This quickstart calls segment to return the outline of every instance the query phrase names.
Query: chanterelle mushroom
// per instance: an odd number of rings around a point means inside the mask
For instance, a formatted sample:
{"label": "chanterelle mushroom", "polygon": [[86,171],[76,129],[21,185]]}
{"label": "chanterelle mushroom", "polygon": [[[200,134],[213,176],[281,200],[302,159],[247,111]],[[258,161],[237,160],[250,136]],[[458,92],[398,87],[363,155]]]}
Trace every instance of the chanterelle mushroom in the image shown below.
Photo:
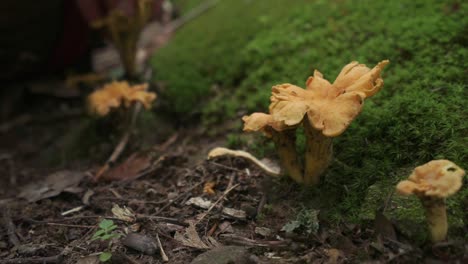
{"label": "chanterelle mushroom", "polygon": [[445,240],[448,228],[446,212],[445,198],[454,194],[462,187],[462,179],[465,174],[464,170],[459,167],[449,160],[434,160],[415,168],[412,174],[405,180],[399,182],[396,188],[399,193],[406,195],[414,194],[419,197],[426,212],[426,216],[431,235],[432,241],[437,242]]}
{"label": "chanterelle mushroom", "polygon": [[144,84],[131,86],[126,82],[116,82],[114,81],[95,91],[88,96],[88,107],[91,113],[94,113],[100,116],[106,116],[113,108],[117,108],[122,104],[126,107],[128,107],[135,102],[139,102],[147,109],[151,108],[151,104],[157,97],[155,93],[146,91],[148,85]]}
{"label": "chanterelle mushroom", "polygon": [[[357,62],[352,62],[343,68],[333,84],[327,81],[320,72],[315,71],[314,76],[308,78],[305,89],[288,83],[274,86],[272,90],[271,103],[269,109],[269,114],[257,113],[244,117],[244,131],[262,131],[273,138],[277,146],[282,165],[295,181],[309,185],[318,184],[320,176],[328,167],[332,157],[332,138],[342,134],[345,130],[361,111],[364,99],[377,93],[383,86],[383,81],[380,75],[381,71],[390,61],[384,60],[371,69]],[[307,140],[307,147],[305,155],[305,169],[299,168],[300,164],[297,160],[295,145],[294,128],[303,123]]]}

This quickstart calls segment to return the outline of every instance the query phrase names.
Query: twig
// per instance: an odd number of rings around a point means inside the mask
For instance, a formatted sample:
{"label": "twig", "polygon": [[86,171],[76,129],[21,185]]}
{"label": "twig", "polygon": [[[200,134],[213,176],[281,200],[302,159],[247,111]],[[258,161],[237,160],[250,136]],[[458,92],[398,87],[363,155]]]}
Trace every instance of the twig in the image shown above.
{"label": "twig", "polygon": [[167,28],[165,33],[168,33],[176,31],[178,29],[188,22],[199,16],[213,7],[220,1],[218,0],[212,0],[210,1],[206,1],[195,8],[182,17],[170,23]]}
{"label": "twig", "polygon": [[190,195],[190,192],[194,189],[200,186],[203,182],[200,182],[198,183],[187,190],[181,195],[180,195],[171,201],[169,202],[164,206],[158,210],[155,214],[157,215],[164,211],[167,208],[173,204],[180,199],[188,195]]}
{"label": "twig", "polygon": [[45,224],[53,226],[62,226],[67,227],[84,228],[96,228],[96,226],[82,225],[65,224],[56,223],[52,223],[46,222],[48,223],[43,223]]}
{"label": "twig", "polygon": [[[75,217],[71,217],[46,221],[42,221],[33,219],[24,219],[24,221],[29,223],[36,224],[62,225],[67,226],[71,226],[73,227],[75,225],[71,225],[59,224],[67,221],[71,221],[83,219],[94,219],[103,218],[118,221],[124,221],[122,220],[114,217],[96,216],[77,216]],[[181,226],[187,227],[190,225],[178,219],[174,218],[165,217],[157,216],[137,215],[137,219],[140,220],[146,219],[159,221],[161,222],[165,222]],[[95,227],[93,226],[77,226],[80,227]]]}
{"label": "twig", "polygon": [[175,143],[179,136],[179,134],[178,133],[174,133],[171,137],[169,137],[166,141],[159,145],[153,147],[152,149],[155,151],[163,152],[167,150],[168,147]]}
{"label": "twig", "polygon": [[166,222],[168,223],[177,225],[187,227],[190,225],[177,219],[173,218],[157,216],[139,215],[137,215],[137,219],[143,219],[156,220],[162,222]]}
{"label": "twig", "polygon": [[286,240],[276,241],[259,241],[240,236],[233,234],[221,234],[220,237],[224,240],[237,244],[247,246],[267,247],[271,247],[275,248],[280,247],[284,247],[288,246],[289,243],[290,245],[290,241]]}
{"label": "twig", "polygon": [[257,212],[256,215],[259,216],[261,214],[264,207],[266,203],[267,197],[268,196],[264,193],[263,193],[260,201],[257,208]]}
{"label": "twig", "polygon": [[158,165],[167,157],[163,155],[164,156],[160,156],[156,161],[152,162],[152,163],[149,168],[146,169],[141,172],[136,176],[133,178],[131,179],[134,180],[147,175],[155,171],[158,167],[157,165]]}
{"label": "twig", "polygon": [[16,233],[16,228],[12,221],[10,213],[10,208],[8,207],[4,207],[3,210],[3,223],[6,229],[9,240],[13,246],[18,247],[20,246],[20,242],[18,238],[15,233]]}
{"label": "twig", "polygon": [[63,216],[64,216],[77,212],[81,211],[85,206],[79,206],[77,207],[76,207],[62,213],[60,214]]}
{"label": "twig", "polygon": [[50,263],[61,263],[62,259],[62,253],[58,255],[49,257],[44,257],[32,258],[34,257],[28,258],[18,258],[2,260],[1,259],[0,264],[22,264],[26,263],[31,264],[39,263],[37,264]]}
{"label": "twig", "polygon": [[68,227],[85,228],[94,228],[97,226],[81,225],[65,224],[53,222],[36,220],[32,219],[26,219],[23,221],[33,224],[42,224],[54,226],[63,226]]}
{"label": "twig", "polygon": [[115,189],[111,188],[108,189],[116,198],[121,199],[122,199],[122,195],[119,194]]}
{"label": "twig", "polygon": [[219,197],[217,201],[212,204],[208,210],[204,213],[202,215],[197,221],[195,224],[196,225],[202,221],[220,201],[226,197],[229,193],[240,185],[241,184],[237,184],[229,188]]}
{"label": "twig", "polygon": [[130,122],[128,126],[121,139],[115,148],[113,152],[109,158],[106,162],[104,166],[101,167],[94,177],[93,181],[98,181],[102,176],[115,162],[121,154],[125,148],[129,140],[130,136],[133,131],[134,127],[136,123],[136,119],[143,105],[139,102],[137,102],[134,106]]}
{"label": "twig", "polygon": [[169,259],[164,250],[162,244],[160,240],[159,235],[160,234],[156,233],[156,240],[157,240],[160,251],[161,256],[164,262],[168,262],[169,260]]}

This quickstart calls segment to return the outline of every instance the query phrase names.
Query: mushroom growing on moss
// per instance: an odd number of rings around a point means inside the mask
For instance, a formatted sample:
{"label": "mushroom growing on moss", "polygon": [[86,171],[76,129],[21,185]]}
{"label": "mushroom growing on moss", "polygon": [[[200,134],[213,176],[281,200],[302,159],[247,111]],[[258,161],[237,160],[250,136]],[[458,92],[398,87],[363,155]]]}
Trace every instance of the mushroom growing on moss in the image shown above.
{"label": "mushroom growing on moss", "polygon": [[[343,68],[333,84],[327,81],[320,72],[315,71],[313,77],[309,77],[306,83],[306,90],[291,84],[276,85],[272,89],[271,103],[269,109],[269,114],[257,113],[243,117],[244,125],[244,131],[262,131],[273,139],[277,148],[282,165],[290,176],[297,182],[312,185],[319,184],[320,176],[328,167],[332,159],[332,138],[341,135],[362,110],[364,99],[377,93],[383,86],[383,81],[380,75],[381,71],[390,61],[384,60],[371,69],[357,62],[351,62]],[[295,147],[295,130],[301,123],[304,127],[307,143],[305,158],[305,166],[300,166]]]}
{"label": "mushroom growing on moss", "polygon": [[396,187],[397,191],[404,195],[408,195],[415,194],[420,200],[425,210],[427,220],[431,236],[433,242],[440,242],[446,239],[448,228],[446,210],[445,198],[454,194],[462,187],[462,179],[465,174],[464,170],[459,167],[449,160],[433,160],[421,166],[416,167],[407,180],[400,181]]}
{"label": "mushroom growing on moss", "polygon": [[126,81],[118,82],[115,81],[105,85],[88,96],[88,108],[90,112],[99,116],[106,116],[112,109],[120,107],[122,105],[128,108],[135,102],[139,102],[147,109],[151,108],[151,103],[157,98],[156,94],[152,92],[147,92],[148,84],[143,84],[131,86]]}

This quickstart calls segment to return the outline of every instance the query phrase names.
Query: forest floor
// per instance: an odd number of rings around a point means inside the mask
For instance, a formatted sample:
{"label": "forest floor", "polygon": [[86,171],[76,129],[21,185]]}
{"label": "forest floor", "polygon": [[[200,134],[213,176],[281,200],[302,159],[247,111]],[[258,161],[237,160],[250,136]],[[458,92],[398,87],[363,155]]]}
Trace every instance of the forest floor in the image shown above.
{"label": "forest floor", "polygon": [[[289,181],[279,181],[268,176],[244,161],[233,158],[206,160],[207,150],[224,142],[205,136],[195,128],[190,133],[179,131],[143,152],[126,153],[130,158],[115,165],[96,183],[91,179],[101,165],[94,160],[73,161],[65,168],[44,166],[41,155],[63,132],[64,127],[72,128],[80,123],[80,116],[59,122],[44,123],[40,117],[33,114],[31,121],[3,133],[0,142],[2,148],[0,164],[2,173],[0,188],[2,213],[0,231],[0,263],[99,263],[98,254],[107,250],[112,253],[112,263],[163,263],[163,255],[167,255],[168,263],[241,263],[466,263],[468,257],[466,245],[455,242],[419,246],[409,242],[383,215],[374,222],[361,225],[350,223],[333,224],[321,218],[318,211],[299,218],[296,206],[299,187]],[[112,232],[121,236],[111,239],[112,243],[92,239],[103,219],[112,220],[117,227]],[[122,208],[131,209],[125,215]]]}

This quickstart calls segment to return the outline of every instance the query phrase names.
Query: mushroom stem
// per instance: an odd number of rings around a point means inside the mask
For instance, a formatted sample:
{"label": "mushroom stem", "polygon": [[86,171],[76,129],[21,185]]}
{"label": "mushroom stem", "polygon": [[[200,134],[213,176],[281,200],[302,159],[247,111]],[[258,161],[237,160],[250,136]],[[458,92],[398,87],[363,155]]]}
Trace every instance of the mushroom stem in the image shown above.
{"label": "mushroom stem", "polygon": [[296,131],[295,129],[278,132],[271,129],[273,142],[274,141],[277,152],[280,159],[281,168],[285,170],[285,174],[289,175],[290,177],[298,183],[303,183],[303,172],[302,167],[298,159],[296,148]]}
{"label": "mushroom stem", "polygon": [[313,128],[308,120],[303,121],[306,140],[305,165],[304,184],[309,185],[317,185],[320,181],[320,177],[323,173],[329,166],[332,159],[333,150],[332,145],[332,138],[326,136],[320,131]]}
{"label": "mushroom stem", "polygon": [[226,148],[218,147],[213,149],[208,153],[208,159],[211,159],[222,156],[229,156],[240,157],[245,159],[249,161],[258,167],[267,174],[274,177],[281,176],[280,170],[268,165],[262,162],[249,153],[244,151],[238,150],[231,150]]}
{"label": "mushroom stem", "polygon": [[430,233],[431,233],[431,238],[433,242],[440,242],[445,240],[447,235],[448,227],[447,221],[446,210],[445,198],[432,197],[426,196],[422,196],[424,197],[420,197],[421,202],[425,210],[426,217]]}

